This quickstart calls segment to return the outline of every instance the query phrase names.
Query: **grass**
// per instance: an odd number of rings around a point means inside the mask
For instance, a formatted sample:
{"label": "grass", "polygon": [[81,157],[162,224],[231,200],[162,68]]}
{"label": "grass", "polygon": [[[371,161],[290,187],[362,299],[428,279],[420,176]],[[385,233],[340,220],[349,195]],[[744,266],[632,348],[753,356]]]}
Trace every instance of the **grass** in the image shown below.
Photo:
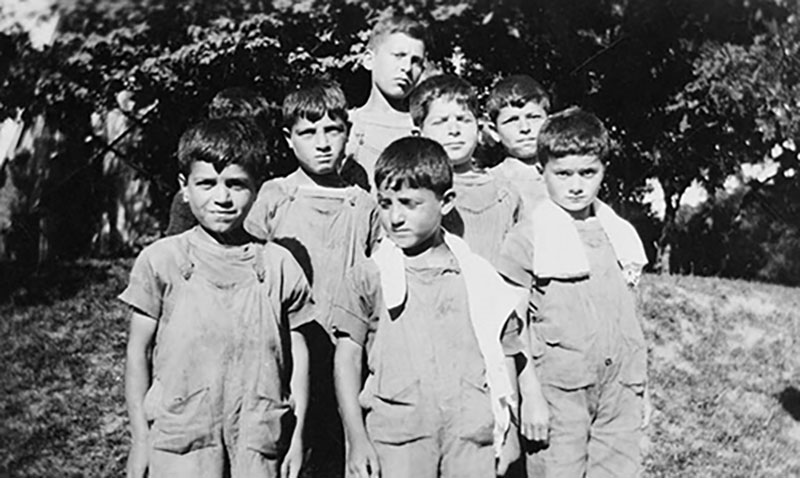
{"label": "grass", "polygon": [[[739,281],[679,276],[646,276],[641,286],[641,311],[651,349],[650,377],[654,412],[646,441],[646,477],[800,477],[800,289]],[[79,477],[123,476],[128,439],[123,394],[123,374],[126,321],[125,310],[114,298],[124,288],[130,260],[86,261],[55,267],[28,277],[12,269],[0,270],[0,382],[3,388],[0,397],[0,477],[50,476]]]}

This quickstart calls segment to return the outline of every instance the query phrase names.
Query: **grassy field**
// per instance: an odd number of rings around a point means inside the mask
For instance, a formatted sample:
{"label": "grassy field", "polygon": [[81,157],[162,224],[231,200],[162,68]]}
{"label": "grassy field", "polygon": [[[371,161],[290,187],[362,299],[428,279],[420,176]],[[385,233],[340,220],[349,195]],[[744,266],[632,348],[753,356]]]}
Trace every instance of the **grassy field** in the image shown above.
{"label": "grassy field", "polygon": [[[641,287],[643,319],[651,346],[650,372],[654,411],[646,442],[646,477],[800,477],[800,290],[764,284],[694,277],[646,276]],[[113,299],[124,287],[130,261],[87,261],[57,267],[22,280],[13,270],[0,269],[0,414],[0,477],[92,477],[123,476],[127,437],[122,378],[126,323],[124,309]]]}

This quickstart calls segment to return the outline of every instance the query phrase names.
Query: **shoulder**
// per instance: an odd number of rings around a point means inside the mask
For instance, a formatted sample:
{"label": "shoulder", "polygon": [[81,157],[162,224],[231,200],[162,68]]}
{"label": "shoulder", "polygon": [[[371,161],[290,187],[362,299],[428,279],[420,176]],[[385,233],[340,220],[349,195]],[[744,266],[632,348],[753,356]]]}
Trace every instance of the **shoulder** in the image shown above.
{"label": "shoulder", "polygon": [[147,246],[141,251],[137,257],[136,261],[145,261],[156,264],[160,264],[171,258],[179,256],[181,250],[185,249],[185,242],[188,240],[188,236],[192,233],[193,229],[191,229],[176,235],[168,236],[160,239]]}

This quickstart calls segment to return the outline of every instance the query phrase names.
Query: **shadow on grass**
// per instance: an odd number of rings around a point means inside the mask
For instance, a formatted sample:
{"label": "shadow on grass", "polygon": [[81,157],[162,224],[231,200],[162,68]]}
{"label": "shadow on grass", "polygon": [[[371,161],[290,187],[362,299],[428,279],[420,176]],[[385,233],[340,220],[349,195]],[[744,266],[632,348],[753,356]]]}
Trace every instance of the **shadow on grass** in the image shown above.
{"label": "shadow on grass", "polygon": [[4,263],[0,269],[0,305],[24,306],[47,305],[60,300],[69,299],[91,284],[101,283],[113,278],[114,274],[111,269],[125,264],[125,260],[109,261],[81,260],[48,264],[39,266],[33,266],[15,263]]}
{"label": "shadow on grass", "polygon": [[800,421],[800,390],[794,387],[788,387],[779,393],[777,397],[782,406],[790,415],[795,421]]}

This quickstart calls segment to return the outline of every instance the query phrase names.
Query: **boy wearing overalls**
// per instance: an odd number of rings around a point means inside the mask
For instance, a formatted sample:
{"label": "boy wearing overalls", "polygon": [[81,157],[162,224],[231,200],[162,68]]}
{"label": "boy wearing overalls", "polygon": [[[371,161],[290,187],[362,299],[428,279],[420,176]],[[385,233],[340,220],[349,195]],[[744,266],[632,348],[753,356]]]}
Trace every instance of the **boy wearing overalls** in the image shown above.
{"label": "boy wearing overalls", "polygon": [[[381,220],[386,236],[369,260],[361,261],[351,270],[337,302],[334,326],[337,336],[335,371],[337,394],[348,441],[348,471],[350,476],[390,478],[491,477],[502,473],[519,452],[516,431],[511,425],[510,413],[517,411],[513,356],[521,350],[514,308],[524,296],[505,284],[488,262],[470,251],[465,242],[441,229],[441,217],[453,208],[452,173],[445,150],[433,140],[408,136],[389,145],[377,161],[375,177]],[[366,381],[362,387],[362,358],[367,357]]]}
{"label": "boy wearing overalls", "polygon": [[302,459],[302,433],[307,403],[308,372],[307,349],[300,327],[312,320],[310,290],[301,268],[286,250],[277,245],[258,243],[243,230],[242,223],[254,199],[263,159],[264,136],[251,119],[214,119],[193,126],[181,136],[178,152],[182,191],[199,224],[189,231],[157,241],[143,250],[133,265],[129,285],[119,298],[132,307],[126,366],[126,396],[132,431],[132,446],[128,461],[128,476],[214,478],[297,476]]}
{"label": "boy wearing overalls", "polygon": [[333,343],[330,326],[334,299],[338,294],[345,280],[346,271],[358,261],[371,254],[379,234],[377,207],[373,198],[360,187],[349,185],[338,173],[343,156],[348,129],[345,95],[336,83],[319,81],[291,93],[283,101],[284,135],[299,164],[299,168],[287,177],[274,179],[265,182],[245,222],[245,229],[255,237],[279,243],[291,251],[304,270],[313,290],[315,302],[315,318],[322,328],[309,328],[309,349],[311,361],[311,391],[309,419],[315,426],[309,429],[310,469],[343,469],[344,439],[333,390]]}
{"label": "boy wearing overalls", "polygon": [[527,470],[529,478],[634,478],[641,474],[640,442],[644,418],[644,390],[646,383],[646,346],[635,308],[634,287],[647,260],[635,229],[597,198],[604,174],[609,145],[608,133],[599,118],[575,107],[549,117],[538,136],[538,155],[550,199],[539,202],[527,220],[514,227],[504,242],[498,269],[510,282],[529,289],[529,316],[530,362],[520,376],[522,434],[540,445],[527,456]]}
{"label": "boy wearing overalls", "polygon": [[455,208],[442,219],[445,229],[462,238],[474,252],[495,264],[499,251],[498,246],[512,226],[518,222],[522,213],[522,198],[515,188],[506,181],[475,165],[473,154],[478,145],[478,118],[480,114],[476,92],[467,81],[451,75],[437,75],[424,80],[411,94],[409,100],[411,115],[422,136],[433,139],[443,146],[448,155],[454,174]]}

